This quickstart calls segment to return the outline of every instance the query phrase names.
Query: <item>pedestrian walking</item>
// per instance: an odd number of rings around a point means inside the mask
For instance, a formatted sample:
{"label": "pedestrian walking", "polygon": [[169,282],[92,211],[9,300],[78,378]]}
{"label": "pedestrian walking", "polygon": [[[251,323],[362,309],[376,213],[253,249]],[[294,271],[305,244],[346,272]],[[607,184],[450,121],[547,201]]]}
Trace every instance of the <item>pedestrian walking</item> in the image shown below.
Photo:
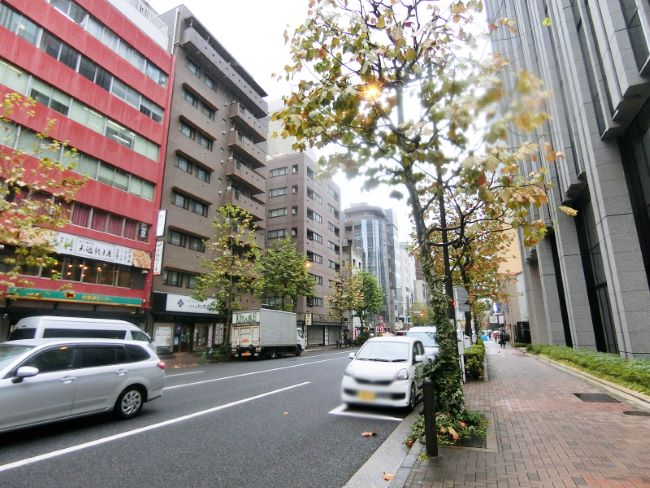
{"label": "pedestrian walking", "polygon": [[505,326],[502,326],[499,331],[499,344],[501,348],[505,348],[505,344],[509,339],[509,333],[508,335],[506,328],[505,330]]}

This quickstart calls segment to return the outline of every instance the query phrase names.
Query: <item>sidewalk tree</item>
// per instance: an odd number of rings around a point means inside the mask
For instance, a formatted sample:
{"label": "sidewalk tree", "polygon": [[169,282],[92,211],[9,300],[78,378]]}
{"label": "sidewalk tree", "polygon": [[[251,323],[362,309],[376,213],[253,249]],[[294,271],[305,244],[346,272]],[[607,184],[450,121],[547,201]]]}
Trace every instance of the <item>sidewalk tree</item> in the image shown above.
{"label": "sidewalk tree", "polygon": [[[400,197],[405,189],[415,230],[416,245],[425,279],[430,288],[440,350],[434,374],[439,407],[456,416],[465,411],[451,300],[451,276],[447,266],[442,277],[435,273],[434,254],[449,252],[448,228],[444,211],[445,194],[459,191],[484,203],[487,219],[501,220],[522,230],[525,245],[533,245],[544,236],[545,221],[531,217],[531,208],[546,204],[546,175],[536,162],[539,146],[525,139],[549,118],[542,111],[546,94],[537,78],[526,72],[508,73],[509,64],[497,56],[485,61],[471,59],[471,50],[478,48],[470,33],[473,17],[481,8],[481,0],[458,0],[445,4],[426,0],[382,1],[311,0],[306,21],[288,39],[293,60],[285,68],[286,80],[298,79],[296,89],[284,99],[284,108],[275,114],[273,119],[283,121],[282,135],[296,137],[295,150],[327,146],[331,153],[319,161],[326,173],[341,169],[349,176],[364,176],[367,189],[383,183],[395,187],[392,196]],[[524,142],[515,147],[505,142],[511,130]],[[548,161],[560,155],[548,147],[546,152]],[[489,177],[499,184],[491,188],[485,185]],[[441,211],[436,219],[430,217],[437,206]],[[532,169],[520,170],[520,162]]]}
{"label": "sidewalk tree", "polygon": [[294,312],[296,308],[297,302],[300,297],[313,295],[314,285],[314,279],[309,273],[308,262],[304,253],[298,252],[294,241],[288,237],[277,241],[263,253],[258,262],[257,269],[262,278],[261,297],[266,303],[279,301],[278,306],[279,310]]}
{"label": "sidewalk tree", "polygon": [[422,304],[413,304],[412,309],[410,316],[412,325],[415,326],[430,326],[433,322],[433,310],[426,305]]}
{"label": "sidewalk tree", "polygon": [[361,282],[361,292],[363,299],[361,306],[354,311],[354,315],[360,319],[360,324],[362,329],[367,326],[370,319],[383,310],[384,304],[384,296],[383,291],[375,275],[365,270],[362,270],[357,273]]}
{"label": "sidewalk tree", "polygon": [[197,276],[192,297],[199,300],[214,299],[211,303],[212,309],[219,312],[224,319],[223,348],[228,348],[230,341],[230,327],[232,323],[232,312],[241,309],[240,299],[246,295],[258,295],[263,283],[260,275],[256,267],[260,254],[256,238],[257,228],[250,213],[236,205],[228,204],[219,208],[217,215],[213,221],[213,234],[206,243],[206,252],[208,256],[202,263],[204,273]]}
{"label": "sidewalk tree", "polygon": [[[54,231],[68,224],[70,216],[70,203],[86,179],[73,171],[76,151],[65,143],[48,137],[56,125],[56,121],[52,119],[46,121],[44,129],[36,134],[23,127],[19,142],[17,126],[12,120],[18,120],[23,124],[33,123],[38,119],[34,100],[15,93],[6,93],[3,98],[0,125],[2,129],[0,156],[0,243],[3,247],[0,274],[0,296],[5,296],[10,286],[29,286],[30,281],[22,275],[30,269],[54,269],[58,262],[55,256]],[[59,272],[51,272],[50,277],[55,279],[60,277]]]}
{"label": "sidewalk tree", "polygon": [[340,270],[335,276],[334,280],[335,284],[328,297],[328,302],[331,318],[343,322],[345,318],[351,319],[356,316],[356,311],[362,309],[364,305],[363,284],[362,277],[359,270],[353,268],[351,264],[347,264],[342,266]]}

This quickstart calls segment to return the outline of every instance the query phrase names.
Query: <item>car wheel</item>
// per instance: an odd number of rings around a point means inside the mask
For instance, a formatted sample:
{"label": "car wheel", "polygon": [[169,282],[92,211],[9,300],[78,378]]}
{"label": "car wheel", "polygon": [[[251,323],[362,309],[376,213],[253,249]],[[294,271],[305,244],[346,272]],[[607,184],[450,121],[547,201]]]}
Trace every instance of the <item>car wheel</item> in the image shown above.
{"label": "car wheel", "polygon": [[116,402],[114,410],[117,417],[124,419],[128,419],[137,415],[142,408],[144,401],[144,396],[142,390],[138,387],[132,386],[125,389],[119,396]]}
{"label": "car wheel", "polygon": [[417,402],[417,392],[414,384],[412,382],[411,386],[410,391],[409,401],[407,409],[410,412],[414,410]]}
{"label": "car wheel", "polygon": [[299,345],[296,346],[295,356],[300,356],[302,353],[302,347]]}

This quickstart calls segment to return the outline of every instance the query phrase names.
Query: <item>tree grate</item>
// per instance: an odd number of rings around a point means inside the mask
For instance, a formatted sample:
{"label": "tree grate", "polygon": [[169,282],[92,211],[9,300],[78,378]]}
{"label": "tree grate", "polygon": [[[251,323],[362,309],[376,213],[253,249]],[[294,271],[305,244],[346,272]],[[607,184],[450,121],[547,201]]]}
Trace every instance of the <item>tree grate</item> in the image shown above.
{"label": "tree grate", "polygon": [[606,394],[600,393],[575,393],[573,394],[583,401],[588,402],[611,403],[620,403],[619,401],[612,397]]}

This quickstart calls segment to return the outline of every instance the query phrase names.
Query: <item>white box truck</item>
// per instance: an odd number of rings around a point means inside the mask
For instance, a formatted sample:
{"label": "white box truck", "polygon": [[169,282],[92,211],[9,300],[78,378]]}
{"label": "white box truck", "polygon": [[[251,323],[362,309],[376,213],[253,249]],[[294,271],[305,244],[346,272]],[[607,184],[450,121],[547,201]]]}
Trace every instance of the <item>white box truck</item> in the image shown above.
{"label": "white box truck", "polygon": [[231,336],[231,345],[233,356],[242,358],[277,357],[283,354],[291,354],[300,355],[305,348],[305,342],[302,330],[297,328],[297,317],[295,313],[262,308],[258,310],[238,311],[233,313]]}

